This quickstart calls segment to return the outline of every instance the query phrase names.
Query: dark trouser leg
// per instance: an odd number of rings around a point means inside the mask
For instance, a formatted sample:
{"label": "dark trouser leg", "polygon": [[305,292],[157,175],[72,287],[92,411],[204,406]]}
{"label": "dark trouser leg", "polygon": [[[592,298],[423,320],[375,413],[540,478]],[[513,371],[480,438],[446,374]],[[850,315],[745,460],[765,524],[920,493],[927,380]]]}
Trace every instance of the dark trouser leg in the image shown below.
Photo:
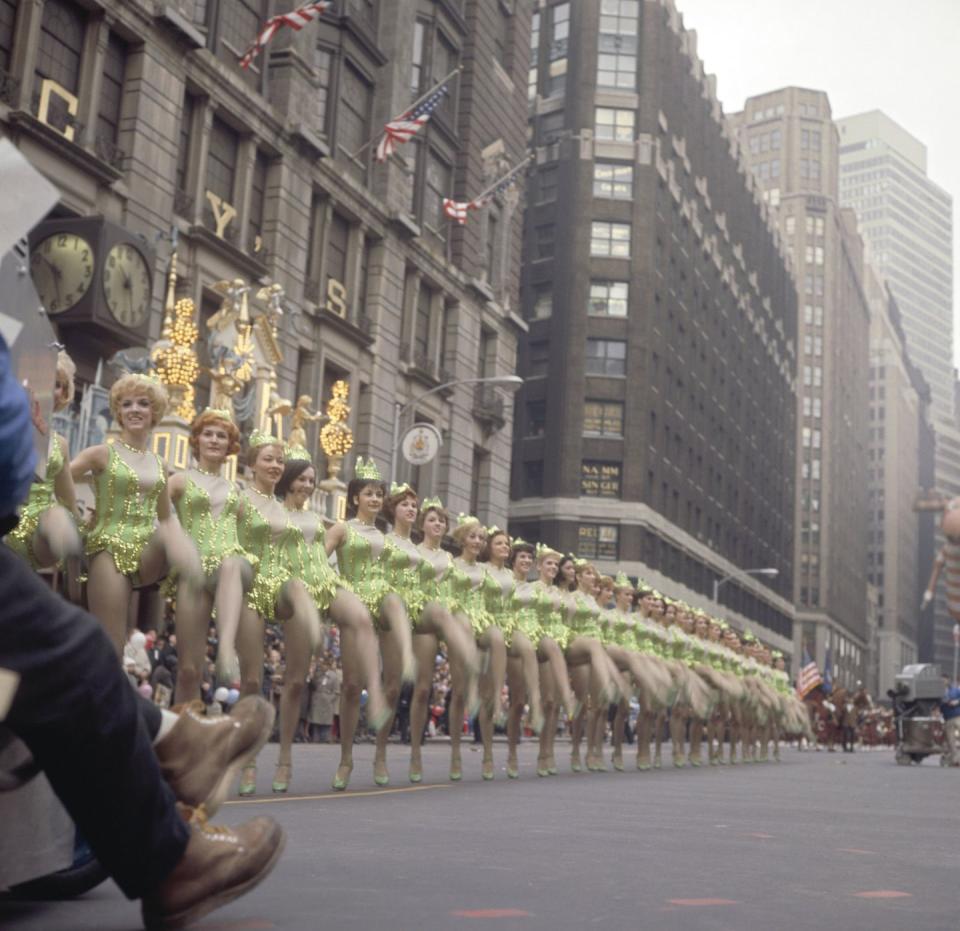
{"label": "dark trouser leg", "polygon": [[115,651],[96,619],[53,594],[27,566],[0,544],[0,667],[20,673],[21,681],[5,724],[24,741],[48,778],[54,790],[105,868],[128,897],[136,898],[158,885],[181,859],[189,838],[188,828],[176,810],[174,795],[162,779],[135,693],[118,665]]}

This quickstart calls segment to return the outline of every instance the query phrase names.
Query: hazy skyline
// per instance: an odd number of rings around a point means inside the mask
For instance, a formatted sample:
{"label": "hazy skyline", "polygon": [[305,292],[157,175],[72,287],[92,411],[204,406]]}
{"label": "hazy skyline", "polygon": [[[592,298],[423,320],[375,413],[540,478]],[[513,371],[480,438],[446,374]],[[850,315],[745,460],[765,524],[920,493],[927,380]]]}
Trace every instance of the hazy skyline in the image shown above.
{"label": "hazy skyline", "polygon": [[[802,86],[827,92],[835,119],[874,109],[882,110],[927,146],[927,176],[953,197],[953,241],[954,277],[960,264],[957,223],[960,188],[960,118],[953,97],[960,84],[960,55],[956,52],[960,33],[960,2],[956,0],[921,0],[910,6],[891,0],[766,0],[676,0],[686,28],[697,32],[699,54],[707,73],[716,75],[718,96],[727,114],[741,110],[747,97],[786,86]],[[955,279],[953,293],[954,366],[960,365],[960,326]]]}

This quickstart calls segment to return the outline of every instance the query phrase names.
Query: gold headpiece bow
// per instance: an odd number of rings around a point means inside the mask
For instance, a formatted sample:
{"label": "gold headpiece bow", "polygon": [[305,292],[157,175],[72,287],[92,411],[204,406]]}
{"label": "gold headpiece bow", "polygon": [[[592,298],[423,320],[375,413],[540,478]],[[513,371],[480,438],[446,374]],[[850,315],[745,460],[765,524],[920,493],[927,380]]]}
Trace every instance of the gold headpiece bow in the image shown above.
{"label": "gold headpiece bow", "polygon": [[444,509],[442,501],[439,497],[426,498],[422,503],[422,510],[425,511],[431,508],[435,508],[440,510]]}
{"label": "gold headpiece bow", "polygon": [[541,560],[549,556],[556,558],[558,560],[562,559],[562,554],[551,547],[538,541],[535,550],[537,560]]}
{"label": "gold headpiece bow", "polygon": [[624,588],[633,588],[632,584],[626,574],[621,571],[617,573],[617,574],[614,580],[615,587],[623,589]]}
{"label": "gold headpiece bow", "polygon": [[401,483],[392,483],[390,487],[390,497],[402,494],[409,493],[416,496],[416,493],[412,487],[408,483],[405,482]]}
{"label": "gold headpiece bow", "polygon": [[312,456],[306,448],[298,444],[296,445],[285,445],[285,459],[289,461],[300,460],[304,460],[312,464]]}
{"label": "gold headpiece bow", "polygon": [[462,512],[458,515],[457,522],[457,529],[469,526],[481,526],[480,520],[476,517]]}
{"label": "gold headpiece bow", "polygon": [[227,409],[222,409],[207,407],[202,411],[201,416],[210,415],[229,423],[233,423],[233,416],[231,411]]}
{"label": "gold headpiece bow", "polygon": [[274,445],[283,446],[275,436],[257,429],[252,432],[248,439],[248,445],[250,449],[270,445]]}
{"label": "gold headpiece bow", "polygon": [[374,481],[378,482],[382,481],[382,477],[378,468],[372,457],[365,460],[362,456],[357,459],[355,467],[355,478],[367,481]]}

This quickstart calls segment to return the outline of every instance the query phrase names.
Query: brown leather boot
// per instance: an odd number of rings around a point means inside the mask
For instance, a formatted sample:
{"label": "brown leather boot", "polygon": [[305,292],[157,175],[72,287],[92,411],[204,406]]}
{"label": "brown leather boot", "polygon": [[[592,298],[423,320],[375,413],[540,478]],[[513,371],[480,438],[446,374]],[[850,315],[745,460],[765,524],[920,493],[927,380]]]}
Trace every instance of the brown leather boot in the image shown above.
{"label": "brown leather boot", "polygon": [[248,760],[254,759],[269,737],[275,717],[275,708],[260,696],[247,696],[236,703],[229,715],[210,717],[204,716],[202,703],[195,702],[185,708],[170,733],[154,747],[164,777],[181,803],[192,808],[202,807],[207,817],[212,817],[223,802],[233,779]]}
{"label": "brown leather boot", "polygon": [[191,837],[183,856],[170,875],[154,890],[142,898],[142,916],[147,931],[168,931],[186,926],[213,910],[226,904],[253,889],[272,871],[282,852],[285,842],[285,835],[282,829],[272,818],[258,817],[233,829],[200,823],[191,824]]}

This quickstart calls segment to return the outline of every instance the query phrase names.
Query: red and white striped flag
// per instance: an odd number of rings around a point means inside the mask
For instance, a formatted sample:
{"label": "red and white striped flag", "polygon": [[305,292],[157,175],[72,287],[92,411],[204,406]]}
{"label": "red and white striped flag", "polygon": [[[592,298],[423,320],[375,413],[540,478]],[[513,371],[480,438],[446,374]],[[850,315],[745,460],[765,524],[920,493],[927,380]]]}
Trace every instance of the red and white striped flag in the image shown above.
{"label": "red and white striped flag", "polygon": [[434,112],[449,92],[445,82],[409,110],[385,124],[384,134],[376,148],[375,157],[378,162],[386,162],[399,146],[409,141],[430,119]]}
{"label": "red and white striped flag", "polygon": [[796,689],[798,697],[802,699],[815,688],[823,684],[823,680],[816,662],[810,656],[805,646],[804,648],[802,661],[802,665],[798,675]]}
{"label": "red and white striped flag", "polygon": [[444,214],[450,219],[462,225],[466,223],[469,211],[481,209],[489,204],[500,194],[510,188],[518,182],[521,170],[529,163],[529,157],[512,169],[492,186],[476,198],[466,202],[460,202],[450,198],[443,198],[442,204]]}
{"label": "red and white striped flag", "polygon": [[281,26],[288,26],[297,32],[311,22],[319,18],[331,5],[330,0],[319,0],[305,5],[288,13],[275,15],[265,22],[259,34],[240,60],[240,67],[246,69],[272,39]]}
{"label": "red and white striped flag", "polygon": [[450,198],[443,198],[443,213],[450,219],[462,225],[466,223],[468,212],[472,209],[478,209],[476,202],[472,201],[466,202],[459,202]]}

